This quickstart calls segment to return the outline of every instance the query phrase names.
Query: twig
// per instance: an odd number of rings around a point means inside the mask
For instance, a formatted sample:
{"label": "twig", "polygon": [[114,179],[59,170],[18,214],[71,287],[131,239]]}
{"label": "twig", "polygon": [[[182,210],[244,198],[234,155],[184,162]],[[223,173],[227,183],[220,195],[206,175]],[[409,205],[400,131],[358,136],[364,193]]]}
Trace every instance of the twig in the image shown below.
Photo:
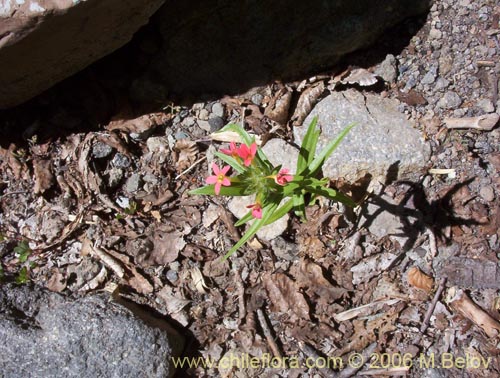
{"label": "twig", "polygon": [[4,198],[5,197],[12,195],[21,194],[30,193],[27,191],[11,191],[13,192],[8,192],[1,195],[0,196],[0,200]]}
{"label": "twig", "polygon": [[106,265],[113,270],[118,277],[123,278],[125,273],[124,274],[124,270],[121,266],[118,261],[117,261],[112,257],[101,249],[97,247],[93,247],[91,251],[95,255]]}
{"label": "twig", "polygon": [[435,233],[433,231],[430,227],[427,228],[427,232],[429,239],[429,251],[425,256],[424,258],[428,265],[432,264],[432,261],[437,254],[438,253]]}
{"label": "twig", "polygon": [[185,170],[175,177],[175,180],[179,179],[181,177],[192,170],[193,168],[206,159],[206,156],[204,156],[196,161],[189,167]]}
{"label": "twig", "polygon": [[440,282],[439,286],[429,307],[424,318],[424,320],[420,328],[420,333],[424,333],[428,327],[430,319],[433,313],[439,299],[445,287],[447,279],[447,277],[443,277]]}
{"label": "twig", "polygon": [[[316,361],[318,361],[323,358],[316,352],[313,348],[302,341],[298,341],[298,345],[302,352],[310,359]],[[320,367],[316,368],[326,377],[331,378],[338,378],[339,376],[338,372],[337,372],[332,369],[328,367],[318,368]]]}
{"label": "twig", "polygon": [[[355,361],[351,361],[351,363],[343,370],[342,370],[338,376],[338,378],[347,378],[355,375],[364,365],[365,364],[358,364],[360,365],[352,363]],[[373,343],[363,350],[361,354],[362,361],[367,362],[369,361],[372,354],[373,354],[377,347],[377,343],[373,341]]]}
{"label": "twig", "polygon": [[263,309],[257,309],[257,315],[259,322],[270,348],[273,353],[274,357],[281,359],[282,359],[282,354],[280,351],[278,346],[275,341],[273,337],[272,332],[269,326],[262,310]]}
{"label": "twig", "polygon": [[239,309],[238,318],[239,324],[243,323],[241,322],[246,318],[247,310],[246,312],[245,295],[245,289],[243,283],[243,281],[241,277],[240,272],[238,269],[234,269],[235,281],[236,289],[238,296],[238,311]]}

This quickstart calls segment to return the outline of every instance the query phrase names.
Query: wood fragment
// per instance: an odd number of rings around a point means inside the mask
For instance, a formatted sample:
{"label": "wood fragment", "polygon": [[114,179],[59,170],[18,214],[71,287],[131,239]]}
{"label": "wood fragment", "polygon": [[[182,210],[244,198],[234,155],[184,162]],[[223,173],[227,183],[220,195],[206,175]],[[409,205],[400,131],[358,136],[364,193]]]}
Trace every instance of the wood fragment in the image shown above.
{"label": "wood fragment", "polygon": [[424,318],[424,320],[420,328],[421,333],[425,332],[428,327],[430,319],[433,313],[439,299],[445,287],[447,278],[443,277],[440,281],[440,282],[439,286],[429,307]]}
{"label": "wood fragment", "polygon": [[268,324],[262,309],[257,309],[257,315],[259,323],[265,336],[269,346],[274,356],[275,357],[281,359],[283,358],[279,348],[275,340],[274,339],[272,332]]}
{"label": "wood fragment", "polygon": [[96,256],[106,265],[115,272],[115,273],[118,277],[123,278],[124,276],[124,270],[118,261],[117,261],[103,250],[97,247],[93,247],[92,249],[91,247],[91,253]]}
{"label": "wood fragment", "polygon": [[235,281],[236,289],[238,297],[238,321],[240,325],[241,325],[243,321],[246,317],[247,311],[246,312],[245,294],[245,290],[240,270],[238,269],[233,269],[233,270],[235,277]]}
{"label": "wood fragment", "polygon": [[498,122],[500,115],[495,113],[487,114],[475,117],[453,118],[445,118],[444,121],[446,128],[451,129],[473,129],[487,131],[491,131]]}
{"label": "wood fragment", "polygon": [[481,328],[486,334],[490,338],[498,337],[500,334],[500,323],[492,317],[480,307],[472,301],[468,295],[463,290],[453,286],[449,291],[446,301],[455,312],[457,312]]}
{"label": "wood fragment", "polygon": [[477,60],[476,63],[478,67],[493,67],[495,66],[495,62],[490,60]]}
{"label": "wood fragment", "polygon": [[335,321],[339,322],[349,320],[359,316],[365,316],[370,314],[381,309],[385,305],[391,306],[399,302],[401,299],[387,299],[385,300],[380,300],[360,306],[356,308],[341,312],[333,316]]}
{"label": "wood fragment", "polygon": [[[302,352],[303,353],[310,359],[316,361],[321,360],[319,359],[324,359],[324,357],[320,356],[313,348],[302,341],[298,341],[298,345]],[[319,368],[320,367],[316,368],[321,372],[323,376],[331,378],[338,378],[339,374],[331,368],[327,367]]]}
{"label": "wood fragment", "polygon": [[405,375],[409,372],[410,368],[410,366],[403,366],[401,367],[390,368],[384,369],[372,369],[364,371],[358,372],[357,375],[360,376],[396,376]]}
{"label": "wood fragment", "polygon": [[[342,370],[338,376],[338,378],[346,378],[354,376],[364,365],[365,364],[359,364],[362,366],[359,366],[355,365],[351,363],[343,370]],[[377,342],[373,342],[364,349],[361,354],[362,361],[367,362],[369,361],[371,356],[375,351],[377,347]]]}

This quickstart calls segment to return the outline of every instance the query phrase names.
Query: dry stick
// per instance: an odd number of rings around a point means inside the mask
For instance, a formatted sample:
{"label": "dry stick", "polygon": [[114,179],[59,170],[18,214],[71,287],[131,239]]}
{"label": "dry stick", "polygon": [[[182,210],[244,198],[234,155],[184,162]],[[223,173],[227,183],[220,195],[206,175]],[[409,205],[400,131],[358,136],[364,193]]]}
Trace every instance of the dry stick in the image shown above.
{"label": "dry stick", "polygon": [[440,282],[439,286],[429,307],[427,311],[423,322],[420,328],[420,332],[423,333],[425,332],[429,325],[429,322],[432,315],[439,299],[445,287],[447,279],[447,277],[443,277]]}
{"label": "dry stick", "polygon": [[[359,367],[352,364],[352,362],[343,370],[342,370],[338,376],[338,378],[347,378],[355,375],[364,365],[364,363],[359,365]],[[363,362],[367,362],[369,361],[371,356],[375,351],[377,347],[377,342],[373,342],[361,352]]]}
{"label": "dry stick", "polygon": [[242,278],[241,277],[240,272],[238,269],[234,269],[234,273],[236,277],[235,282],[237,292],[238,296],[238,308],[239,312],[238,319],[240,326],[242,323],[243,319],[247,318],[246,317],[245,291]]}
{"label": "dry stick", "polygon": [[267,321],[262,310],[263,309],[257,309],[257,316],[261,327],[271,350],[272,351],[274,356],[280,359],[282,359],[282,354],[279,349],[279,348],[274,339],[270,328],[268,325]]}
{"label": "dry stick", "polygon": [[[315,361],[319,361],[322,357],[310,346],[301,341],[298,342],[299,347],[304,354],[310,359]],[[337,372],[332,369],[328,367],[324,367],[322,368],[317,368],[325,377],[334,378],[338,378],[339,376]]]}
{"label": "dry stick", "polygon": [[192,170],[193,168],[206,159],[206,156],[204,156],[196,161],[189,167],[174,178],[175,181],[184,175]]}

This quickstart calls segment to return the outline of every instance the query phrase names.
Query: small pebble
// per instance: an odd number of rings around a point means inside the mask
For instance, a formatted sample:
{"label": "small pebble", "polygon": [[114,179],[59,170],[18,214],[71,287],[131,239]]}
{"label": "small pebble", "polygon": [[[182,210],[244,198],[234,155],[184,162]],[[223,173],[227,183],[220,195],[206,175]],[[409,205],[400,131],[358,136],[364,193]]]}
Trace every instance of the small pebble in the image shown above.
{"label": "small pebble", "polygon": [[449,91],[445,93],[445,95],[437,102],[437,107],[447,109],[455,109],[459,107],[462,103],[462,100],[458,94],[452,91]]}
{"label": "small pebble", "polygon": [[215,132],[221,129],[224,125],[224,121],[221,117],[217,116],[213,118],[210,118],[208,121],[210,128],[210,132]]}
{"label": "small pebble", "polygon": [[481,100],[477,101],[476,106],[482,110],[486,113],[489,113],[494,112],[495,108],[492,101],[488,99],[479,99]]}
{"label": "small pebble", "polygon": [[219,102],[217,102],[213,104],[211,110],[213,115],[219,117],[224,117],[224,109],[223,105]]}
{"label": "small pebble", "polygon": [[480,189],[479,194],[484,200],[488,202],[492,202],[495,198],[495,196],[493,188],[490,186],[485,186]]}
{"label": "small pebble", "polygon": [[129,193],[131,193],[135,192],[139,189],[141,182],[141,177],[138,173],[134,173],[126,181],[124,190]]}
{"label": "small pebble", "polygon": [[131,163],[128,157],[120,153],[117,153],[114,157],[112,161],[112,164],[117,168],[126,168],[130,167]]}
{"label": "small pebble", "polygon": [[93,145],[92,150],[92,154],[94,158],[98,158],[98,159],[107,157],[111,154],[113,150],[112,147],[105,143],[101,142],[98,142]]}

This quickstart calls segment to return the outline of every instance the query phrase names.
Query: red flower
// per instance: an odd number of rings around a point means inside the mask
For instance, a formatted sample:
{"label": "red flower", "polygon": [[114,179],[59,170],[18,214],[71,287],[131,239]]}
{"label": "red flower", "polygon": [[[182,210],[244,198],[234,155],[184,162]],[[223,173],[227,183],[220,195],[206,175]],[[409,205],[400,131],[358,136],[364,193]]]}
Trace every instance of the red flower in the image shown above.
{"label": "red flower", "polygon": [[252,210],[252,215],[254,218],[261,219],[262,217],[262,209],[261,204],[257,202],[257,203],[247,206],[247,208],[251,208]]}
{"label": "red flower", "polygon": [[226,175],[230,168],[230,165],[226,166],[221,169],[214,163],[212,165],[212,169],[214,173],[214,175],[206,178],[206,182],[209,184],[215,184],[214,190],[217,195],[220,193],[221,186],[228,186],[232,185],[230,180]]}
{"label": "red flower", "polygon": [[239,150],[240,149],[236,148],[236,144],[233,142],[231,142],[230,145],[230,149],[221,149],[221,152],[234,158],[238,157],[239,155]]}
{"label": "red flower", "polygon": [[281,169],[277,175],[275,177],[275,182],[280,185],[285,185],[289,182],[293,180],[293,176],[290,174],[288,169],[284,168],[285,169]]}
{"label": "red flower", "polygon": [[256,143],[252,143],[250,147],[244,144],[241,145],[238,151],[238,154],[241,159],[243,159],[245,167],[246,166],[250,166],[256,154],[257,148],[257,147]]}

